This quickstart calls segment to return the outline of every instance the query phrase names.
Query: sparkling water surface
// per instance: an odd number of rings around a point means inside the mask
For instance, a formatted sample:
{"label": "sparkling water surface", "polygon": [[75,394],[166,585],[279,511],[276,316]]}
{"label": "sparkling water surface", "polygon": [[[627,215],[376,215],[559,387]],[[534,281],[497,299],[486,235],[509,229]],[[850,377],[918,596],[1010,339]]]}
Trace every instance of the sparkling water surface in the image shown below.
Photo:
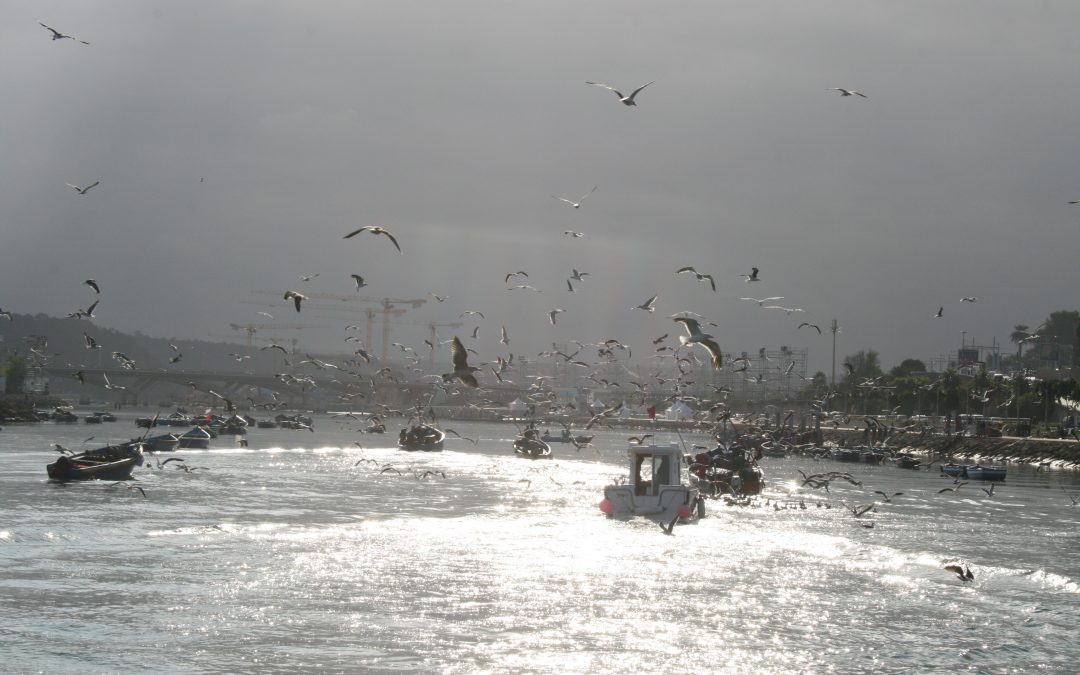
{"label": "sparkling water surface", "polygon": [[[553,443],[554,459],[531,461],[512,455],[513,425],[453,421],[444,424],[478,443],[448,436],[444,452],[408,453],[393,447],[401,420],[388,420],[388,435],[363,435],[348,418],[315,417],[315,432],[252,428],[242,449],[231,436],[214,439],[210,450],[182,450],[156,458],[183,457],[192,472],[150,461],[135,472],[140,492],[102,482],[49,483],[44,466],[56,457],[53,442],[77,450],[138,436],[133,413],[122,413],[117,423],[97,425],[10,425],[0,432],[0,585],[0,670],[19,672],[289,672],[293,671],[556,672],[1073,672],[1080,657],[1080,506],[1077,474],[1010,465],[1008,479],[989,496],[975,480],[953,493],[937,493],[954,483],[935,472],[797,458],[762,460],[768,486],[754,508],[709,501],[706,518],[667,536],[650,520],[609,520],[597,510],[604,485],[627,473],[626,430],[599,430],[592,449]],[[863,486],[834,481],[829,492],[799,487],[802,472],[850,471]],[[971,564],[976,580],[966,585],[942,567],[957,560]],[[857,519],[846,508],[878,499],[877,509]],[[873,490],[904,493],[887,504]],[[704,437],[683,435],[687,444],[705,443]],[[657,432],[660,442],[680,440]]]}

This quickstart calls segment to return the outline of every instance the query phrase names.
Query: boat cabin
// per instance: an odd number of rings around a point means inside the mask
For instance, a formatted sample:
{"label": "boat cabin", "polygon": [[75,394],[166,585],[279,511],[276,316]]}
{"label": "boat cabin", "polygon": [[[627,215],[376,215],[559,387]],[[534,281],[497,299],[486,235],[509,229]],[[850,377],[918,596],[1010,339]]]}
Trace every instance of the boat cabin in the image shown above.
{"label": "boat cabin", "polygon": [[636,445],[628,449],[629,470],[628,481],[624,484],[609,485],[605,489],[605,499],[600,508],[610,515],[651,515],[668,518],[699,505],[698,490],[685,484],[682,479],[682,450],[676,445],[663,446],[653,445],[646,446]]}

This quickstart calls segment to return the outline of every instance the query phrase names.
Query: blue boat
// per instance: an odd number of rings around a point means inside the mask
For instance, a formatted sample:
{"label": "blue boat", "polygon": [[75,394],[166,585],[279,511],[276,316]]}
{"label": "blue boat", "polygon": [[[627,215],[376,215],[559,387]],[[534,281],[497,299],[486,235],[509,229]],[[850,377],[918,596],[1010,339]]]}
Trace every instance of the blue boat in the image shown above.
{"label": "blue boat", "polygon": [[965,467],[964,476],[969,479],[975,480],[992,481],[1001,481],[1005,480],[1007,471],[1006,467],[996,466],[984,466],[977,464],[975,465],[969,465]]}

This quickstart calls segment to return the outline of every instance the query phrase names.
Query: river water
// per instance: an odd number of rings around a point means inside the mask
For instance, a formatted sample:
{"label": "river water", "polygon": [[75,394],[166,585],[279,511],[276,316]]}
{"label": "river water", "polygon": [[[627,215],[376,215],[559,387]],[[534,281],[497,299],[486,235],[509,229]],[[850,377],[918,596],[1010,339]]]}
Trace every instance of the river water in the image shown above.
{"label": "river water", "polygon": [[[1008,479],[988,496],[974,480],[956,492],[938,493],[953,482],[936,473],[795,458],[763,460],[768,485],[758,507],[734,507],[710,500],[706,518],[666,536],[651,521],[610,521],[597,510],[603,486],[626,474],[626,431],[601,430],[589,449],[553,443],[555,459],[531,461],[512,456],[513,426],[455,421],[447,425],[478,443],[448,437],[443,453],[406,453],[391,446],[401,425],[391,419],[386,436],[362,435],[348,418],[316,417],[315,431],[251,430],[246,449],[223,436],[207,451],[179,450],[192,472],[151,461],[134,474],[147,495],[103,483],[53,484],[46,479],[44,464],[54,459],[53,442],[77,449],[137,436],[132,413],[106,425],[12,425],[0,432],[0,651],[3,671],[86,672],[637,672],[1074,672],[1080,653],[1080,510],[1080,481],[1074,473],[1010,466]],[[828,492],[797,488],[799,471],[851,471],[863,486],[836,481]],[[882,499],[872,491],[905,493],[858,519],[843,507]],[[976,580],[965,584],[942,566],[958,560],[970,564]]]}

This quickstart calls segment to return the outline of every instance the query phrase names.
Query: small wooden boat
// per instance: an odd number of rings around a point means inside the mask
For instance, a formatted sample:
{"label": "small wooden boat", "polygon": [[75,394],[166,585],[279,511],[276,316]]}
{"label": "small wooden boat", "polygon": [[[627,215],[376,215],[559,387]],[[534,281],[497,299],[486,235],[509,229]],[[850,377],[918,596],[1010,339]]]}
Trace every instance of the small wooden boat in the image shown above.
{"label": "small wooden boat", "polygon": [[211,433],[201,426],[196,426],[179,437],[179,448],[202,449],[208,449],[212,438]]}
{"label": "small wooden boat", "polygon": [[137,442],[100,448],[73,455],[63,455],[54,462],[47,465],[47,473],[50,479],[60,481],[83,480],[106,480],[115,481],[128,479],[135,467],[143,463],[142,445]]}
{"label": "small wooden boat", "polygon": [[101,413],[93,413],[84,417],[84,423],[89,424],[102,424],[103,420]]}
{"label": "small wooden boat", "polygon": [[406,429],[402,429],[399,435],[399,448],[412,451],[442,451],[446,433],[433,426],[426,424],[418,424]]}
{"label": "small wooden boat", "polygon": [[634,445],[628,449],[629,465],[629,474],[627,482],[609,485],[604,488],[604,497],[599,506],[602,513],[614,517],[644,516],[663,524],[674,523],[678,520],[693,520],[704,516],[704,502],[697,488],[684,482],[682,471],[682,451],[678,446]]}
{"label": "small wooden boat", "polygon": [[1005,480],[1007,471],[1006,467],[998,466],[984,466],[977,464],[966,466],[964,474],[966,478],[974,480],[993,481],[1000,481]]}
{"label": "small wooden boat", "polygon": [[757,464],[751,451],[735,450],[725,451],[722,446],[712,451],[697,454],[690,459],[689,471],[691,484],[697,486],[705,496],[715,497],[727,494],[744,496],[761,494],[765,482],[764,473]]}
{"label": "small wooden boat", "polygon": [[169,452],[174,451],[179,447],[180,441],[179,435],[171,434],[165,434],[143,439],[140,441],[143,445],[145,451],[152,452]]}
{"label": "small wooden boat", "polygon": [[524,435],[514,441],[513,446],[516,456],[532,459],[538,459],[551,458],[551,448],[547,443],[538,438],[535,431],[526,431]]}
{"label": "small wooden boat", "polygon": [[966,465],[951,463],[952,462],[940,466],[940,473],[944,475],[956,478],[961,477],[965,477]]}
{"label": "small wooden boat", "polygon": [[921,460],[916,456],[909,454],[900,454],[895,457],[895,463],[898,468],[917,470],[921,467]]}

